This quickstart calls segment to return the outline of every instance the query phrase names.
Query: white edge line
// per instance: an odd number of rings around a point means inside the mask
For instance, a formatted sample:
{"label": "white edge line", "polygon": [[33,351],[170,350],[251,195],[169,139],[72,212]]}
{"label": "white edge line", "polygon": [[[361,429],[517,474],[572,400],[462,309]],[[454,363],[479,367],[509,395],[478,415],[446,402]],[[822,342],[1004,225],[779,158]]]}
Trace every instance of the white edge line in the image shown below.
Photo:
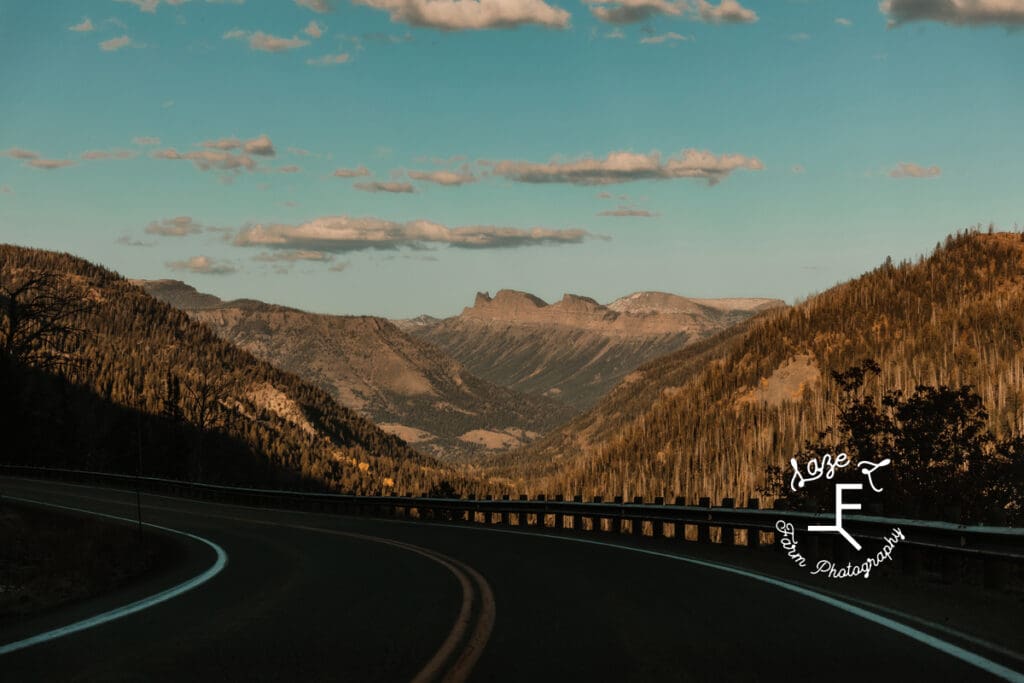
{"label": "white edge line", "polygon": [[[589,539],[508,529],[481,527],[453,527],[449,525],[425,522],[429,525],[447,528],[462,528],[478,531],[490,531],[573,542],[606,547],[674,560],[730,573],[748,578],[808,597],[896,632],[962,661],[1010,683],[1024,683],[1024,674],[985,657],[900,622],[844,601],[799,585],[754,572],[723,564],[646,549]],[[384,520],[402,523],[407,520]]]}
{"label": "white edge line", "polygon": [[[201,542],[215,551],[216,557],[215,563],[202,573],[182,583],[140,600],[88,618],[21,640],[6,644],[0,646],[0,656],[104,624],[141,611],[181,595],[205,583],[221,572],[227,565],[228,555],[221,547],[212,541],[190,533],[144,522],[146,527],[176,534]],[[7,500],[41,505],[134,523],[135,520],[83,509],[9,496],[3,496]]]}

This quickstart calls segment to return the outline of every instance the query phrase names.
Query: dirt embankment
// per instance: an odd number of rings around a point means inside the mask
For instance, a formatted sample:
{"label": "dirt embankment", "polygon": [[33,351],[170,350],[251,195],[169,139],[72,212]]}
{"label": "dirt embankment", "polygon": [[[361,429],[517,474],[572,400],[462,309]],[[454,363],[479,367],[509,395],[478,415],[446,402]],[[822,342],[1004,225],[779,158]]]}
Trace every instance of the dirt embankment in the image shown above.
{"label": "dirt embankment", "polygon": [[181,551],[174,542],[161,535],[144,530],[141,536],[137,527],[81,515],[69,514],[0,500],[0,603],[0,623],[108,592],[176,561]]}

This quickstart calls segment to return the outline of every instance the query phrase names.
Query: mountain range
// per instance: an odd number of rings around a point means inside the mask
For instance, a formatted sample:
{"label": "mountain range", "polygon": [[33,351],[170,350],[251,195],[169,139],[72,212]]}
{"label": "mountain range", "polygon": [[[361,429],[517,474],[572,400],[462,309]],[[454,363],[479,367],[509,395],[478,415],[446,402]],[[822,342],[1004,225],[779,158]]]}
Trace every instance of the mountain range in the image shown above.
{"label": "mountain range", "polygon": [[529,293],[502,289],[493,298],[487,293],[478,293],[473,305],[454,318],[440,319],[425,317],[395,322],[412,336],[431,342],[483,379],[527,394],[551,397],[579,411],[590,407],[634,369],[648,361],[704,339],[764,311],[786,306],[781,300],[758,298],[730,299],[693,299],[661,292],[637,292],[603,305],[588,297],[568,294],[552,305]]}
{"label": "mountain range", "polygon": [[423,451],[451,461],[466,461],[482,451],[519,447],[574,417],[575,410],[549,398],[523,394],[485,381],[429,343],[408,335],[384,318],[316,314],[248,299],[224,302],[212,295],[201,293],[179,280],[139,281],[147,293],[180,309],[229,342],[323,389],[341,403]]}

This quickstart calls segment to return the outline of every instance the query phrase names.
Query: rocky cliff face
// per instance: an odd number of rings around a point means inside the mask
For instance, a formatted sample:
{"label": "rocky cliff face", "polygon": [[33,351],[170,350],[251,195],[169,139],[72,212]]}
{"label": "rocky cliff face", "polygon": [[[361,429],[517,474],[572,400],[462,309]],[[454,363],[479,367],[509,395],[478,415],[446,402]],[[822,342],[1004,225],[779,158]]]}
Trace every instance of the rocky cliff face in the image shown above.
{"label": "rocky cliff face", "polygon": [[502,289],[492,297],[487,293],[477,293],[473,306],[465,308],[459,316],[443,320],[418,319],[398,322],[411,334],[435,344],[485,380],[523,392],[551,397],[577,409],[588,408],[627,374],[641,364],[708,337],[762,311],[786,305],[776,299],[695,299],[659,292],[638,292],[604,305],[589,297],[567,294],[552,305],[529,293]]}

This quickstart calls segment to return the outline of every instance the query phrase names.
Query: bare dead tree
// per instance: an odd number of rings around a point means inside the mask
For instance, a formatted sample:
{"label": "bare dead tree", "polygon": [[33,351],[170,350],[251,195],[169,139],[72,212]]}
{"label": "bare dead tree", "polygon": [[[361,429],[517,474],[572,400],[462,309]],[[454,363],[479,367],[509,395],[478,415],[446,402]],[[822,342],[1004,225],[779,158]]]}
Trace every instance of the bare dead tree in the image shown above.
{"label": "bare dead tree", "polygon": [[80,317],[91,305],[58,274],[51,271],[15,270],[0,262],[0,359],[7,365],[16,362],[49,372],[64,371],[82,361],[74,352],[82,335],[82,330],[78,323]]}
{"label": "bare dead tree", "polygon": [[202,476],[204,433],[218,425],[222,417],[219,405],[228,398],[237,381],[233,374],[226,369],[222,372],[208,373],[193,370],[178,376],[178,384],[182,391],[182,408],[185,418],[198,430],[197,443],[191,468],[193,476],[200,481]]}

